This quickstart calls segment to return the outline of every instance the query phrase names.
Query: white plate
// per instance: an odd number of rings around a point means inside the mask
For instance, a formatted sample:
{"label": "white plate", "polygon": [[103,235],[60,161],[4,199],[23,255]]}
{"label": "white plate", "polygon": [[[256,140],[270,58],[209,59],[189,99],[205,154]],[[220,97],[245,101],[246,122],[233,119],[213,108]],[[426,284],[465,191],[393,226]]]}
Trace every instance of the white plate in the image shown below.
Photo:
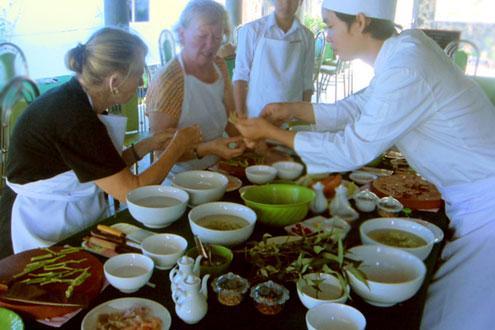
{"label": "white plate", "polygon": [[146,307],[150,309],[152,315],[161,319],[162,323],[162,330],[166,330],[170,329],[171,323],[171,316],[168,310],[162,305],[154,301],[148,299],[132,297],[127,298],[123,298],[111,300],[101,304],[92,309],[84,318],[81,324],[81,330],[92,330],[96,328],[98,316],[102,314],[109,313],[122,312],[138,305]]}
{"label": "white plate", "polygon": [[242,187],[242,181],[238,178],[234,176],[227,174],[225,174],[229,181],[226,190],[228,192],[234,191]]}
{"label": "white plate", "polygon": [[[113,225],[110,227],[117,229],[126,234],[126,238],[133,241],[133,242],[140,243],[147,237],[157,233],[155,233],[131,224],[123,223],[118,223]],[[128,241],[128,245],[135,247],[134,245],[130,245]]]}
{"label": "white plate", "polygon": [[444,233],[439,227],[432,223],[424,220],[418,219],[411,219],[413,218],[407,220],[409,220],[415,221],[415,222],[420,224],[426,227],[432,231],[434,236],[434,243],[436,243],[441,242],[444,238]]}

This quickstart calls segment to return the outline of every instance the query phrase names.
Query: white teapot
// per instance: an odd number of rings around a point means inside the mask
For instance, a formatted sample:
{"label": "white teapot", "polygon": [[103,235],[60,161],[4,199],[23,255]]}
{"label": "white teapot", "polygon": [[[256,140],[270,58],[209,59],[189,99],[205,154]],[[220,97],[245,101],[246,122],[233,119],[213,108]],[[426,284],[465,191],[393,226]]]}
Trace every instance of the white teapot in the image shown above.
{"label": "white teapot", "polygon": [[177,286],[183,282],[185,278],[189,275],[194,275],[199,277],[200,273],[200,262],[202,257],[200,254],[195,260],[192,258],[187,256],[183,256],[177,261],[177,265],[169,273],[169,277],[171,284],[171,290],[173,294],[177,287]]}
{"label": "white teapot", "polygon": [[206,274],[201,281],[199,277],[192,275],[188,275],[176,290],[172,297],[176,305],[175,308],[176,313],[186,324],[197,324],[206,314],[208,309],[207,298],[207,282],[210,275]]}

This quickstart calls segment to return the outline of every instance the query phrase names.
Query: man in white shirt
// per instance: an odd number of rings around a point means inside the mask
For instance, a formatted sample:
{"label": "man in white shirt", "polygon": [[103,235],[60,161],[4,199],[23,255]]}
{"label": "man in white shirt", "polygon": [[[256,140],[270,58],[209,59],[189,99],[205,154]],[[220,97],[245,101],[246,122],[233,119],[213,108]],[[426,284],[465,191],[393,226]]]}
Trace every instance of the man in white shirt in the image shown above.
{"label": "man in white shirt", "polygon": [[[435,274],[433,283],[430,285],[422,322],[423,329],[466,329],[492,329],[495,321],[491,303],[479,303],[495,301],[495,285],[492,278],[495,273],[495,261],[492,256],[495,251],[495,135],[495,110],[481,89],[461,72],[435,43],[419,31],[409,30],[397,35],[393,31],[395,0],[323,0],[323,18],[328,27],[328,39],[337,54],[344,60],[361,59],[374,67],[375,75],[367,89],[335,104],[284,103],[267,105],[261,115],[266,118],[240,119],[237,127],[243,136],[250,140],[273,139],[292,147],[306,164],[309,173],[349,171],[360,167],[394,145],[403,153],[410,165],[439,189],[446,204],[446,212],[455,231],[454,239],[447,243],[442,254],[443,264]],[[270,124],[295,118],[316,124],[316,132],[289,132]]]}
{"label": "man in white shirt", "polygon": [[310,101],[313,91],[314,49],[314,35],[294,16],[302,0],[274,0],[275,9],[274,13],[247,24],[239,30],[238,43],[235,66],[233,77],[234,85],[234,94],[237,111],[250,117],[257,117],[266,104],[276,102],[299,101]]}

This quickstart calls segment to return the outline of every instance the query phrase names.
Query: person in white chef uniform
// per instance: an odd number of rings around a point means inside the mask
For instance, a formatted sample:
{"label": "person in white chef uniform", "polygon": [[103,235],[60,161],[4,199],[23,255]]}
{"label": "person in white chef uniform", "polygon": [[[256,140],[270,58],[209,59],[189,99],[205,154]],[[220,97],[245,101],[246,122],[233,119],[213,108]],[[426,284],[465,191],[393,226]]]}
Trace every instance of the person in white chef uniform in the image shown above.
{"label": "person in white chef uniform", "polygon": [[[394,145],[400,150],[412,167],[440,190],[446,203],[446,211],[455,233],[442,252],[442,263],[430,285],[422,320],[422,329],[492,329],[495,319],[491,302],[495,301],[495,260],[493,256],[495,249],[495,133],[495,109],[478,85],[462,73],[433,41],[420,31],[408,29],[397,35],[393,23],[396,0],[324,0],[322,14],[327,27],[327,38],[338,55],[344,60],[361,59],[374,67],[374,77],[366,89],[334,104],[284,103],[267,105],[259,118],[238,120],[237,128],[249,143],[261,139],[274,139],[294,149],[305,163],[309,173],[350,171],[361,167]],[[288,132],[274,125],[292,118],[314,123],[317,130],[310,132]]]}
{"label": "person in white chef uniform", "polygon": [[[25,111],[18,121],[11,138],[6,171],[7,185],[2,195],[2,215],[8,214],[11,209],[11,239],[15,253],[34,248],[49,246],[91,225],[108,215],[108,207],[103,195],[103,191],[121,201],[125,202],[127,192],[140,186],[160,183],[177,160],[201,141],[201,134],[197,127],[186,127],[174,133],[168,132],[153,135],[122,152],[126,124],[122,117],[102,115],[111,105],[127,103],[136,93],[137,87],[141,85],[147,47],[139,37],[119,29],[104,28],[92,35],[86,44],[80,44],[68,52],[66,60],[68,68],[77,73],[70,81],[36,99]],[[152,166],[138,175],[132,174],[129,167],[149,151],[166,148],[163,154]],[[8,219],[2,218],[2,227],[8,225]]]}
{"label": "person in white chef uniform", "polygon": [[304,26],[295,15],[303,0],[273,0],[275,9],[273,13],[243,26],[238,32],[238,43],[233,77],[234,87],[234,96],[237,112],[252,117],[258,116],[265,105],[274,102],[301,101],[310,101],[313,91],[314,51],[314,34]]}

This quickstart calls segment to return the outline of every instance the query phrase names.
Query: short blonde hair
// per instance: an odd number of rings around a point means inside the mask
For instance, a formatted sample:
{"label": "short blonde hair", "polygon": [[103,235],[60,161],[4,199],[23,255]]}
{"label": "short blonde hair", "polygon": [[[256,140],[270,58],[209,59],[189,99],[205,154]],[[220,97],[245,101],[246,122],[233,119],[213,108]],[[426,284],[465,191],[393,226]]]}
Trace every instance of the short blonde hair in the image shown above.
{"label": "short blonde hair", "polygon": [[116,72],[122,73],[125,77],[142,69],[140,59],[146,56],[148,49],[145,43],[137,36],[121,29],[107,27],[99,30],[93,34],[85,44],[80,44],[69,51],[66,55],[65,61],[68,69],[77,73],[86,84],[99,86],[103,82],[105,78]]}
{"label": "short blonde hair", "polygon": [[[182,12],[174,28],[176,35],[179,36],[179,30],[189,28],[190,23],[200,18],[206,19],[208,24],[213,24],[221,22],[223,26],[223,34],[230,34],[230,30],[228,25],[229,19],[228,15],[224,7],[220,4],[212,0],[190,0]],[[180,38],[177,39],[181,42]]]}

